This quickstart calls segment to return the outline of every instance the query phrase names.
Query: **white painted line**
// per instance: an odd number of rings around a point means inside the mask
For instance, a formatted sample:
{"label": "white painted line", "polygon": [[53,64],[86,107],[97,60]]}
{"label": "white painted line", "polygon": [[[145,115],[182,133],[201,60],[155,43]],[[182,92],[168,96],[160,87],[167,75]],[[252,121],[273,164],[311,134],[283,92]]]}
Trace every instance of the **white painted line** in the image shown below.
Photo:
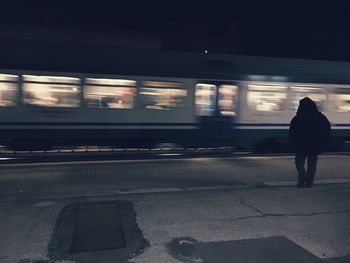
{"label": "white painted line", "polygon": [[350,179],[344,178],[346,179],[323,179],[315,180],[315,184],[328,184],[343,183],[350,183]]}
{"label": "white painted line", "polygon": [[[350,179],[316,179],[313,183],[319,185],[324,184],[331,184],[346,183],[350,183]],[[269,181],[264,183],[265,185],[270,186],[295,186],[297,182],[297,180],[293,181]]]}
{"label": "white painted line", "polygon": [[184,154],[176,153],[166,153],[164,154],[158,154],[158,156],[180,156]]}
{"label": "white painted line", "polygon": [[35,207],[45,207],[52,206],[56,204],[54,201],[43,201],[45,202],[40,202],[33,205]]}
{"label": "white painted line", "polygon": [[184,191],[183,189],[177,188],[139,188],[139,189],[121,190],[117,190],[116,193],[119,194],[137,194],[152,193],[156,193],[173,192],[177,192]]}
{"label": "white painted line", "polygon": [[296,181],[270,181],[263,183],[268,186],[289,186],[294,185],[292,186],[296,185]]}
{"label": "white painted line", "polygon": [[184,189],[187,191],[194,191],[211,190],[222,190],[236,188],[241,187],[241,185],[237,185],[223,186],[218,185],[220,186],[208,186],[192,187],[188,187]]}
{"label": "white painted line", "polygon": [[207,186],[198,186],[194,187],[178,188],[144,188],[125,190],[117,190],[116,193],[119,194],[135,194],[154,193],[159,193],[174,192],[193,191],[214,190],[221,190],[238,188],[242,188],[247,187],[247,185],[243,185],[239,184],[240,185],[227,185]]}
{"label": "white painted line", "polygon": [[[208,186],[190,187],[182,189],[180,188],[143,188],[124,190],[117,189],[115,190],[100,190],[96,191],[76,192],[69,192],[50,194],[40,194],[36,195],[30,194],[26,196],[22,193],[18,195],[14,195],[8,196],[0,201],[10,202],[14,201],[23,200],[41,200],[63,198],[70,198],[93,197],[100,197],[122,195],[142,194],[165,193],[181,192],[190,191],[204,191],[232,189],[240,189],[249,187],[249,185],[235,185],[223,186],[219,185],[217,186]],[[46,202],[40,202],[33,205],[36,207],[43,207],[47,206],[54,205],[54,203]]]}
{"label": "white painted line", "polygon": [[174,192],[193,191],[214,190],[223,190],[227,189],[240,188],[247,187],[247,185],[220,185],[216,186],[201,186],[195,187],[177,188],[144,188],[125,190],[117,190],[116,193],[119,194],[135,194],[154,193],[159,193]]}
{"label": "white painted line", "polygon": [[249,160],[263,160],[280,159],[289,159],[294,158],[294,155],[284,155],[280,156],[248,156],[236,157],[236,159]]}

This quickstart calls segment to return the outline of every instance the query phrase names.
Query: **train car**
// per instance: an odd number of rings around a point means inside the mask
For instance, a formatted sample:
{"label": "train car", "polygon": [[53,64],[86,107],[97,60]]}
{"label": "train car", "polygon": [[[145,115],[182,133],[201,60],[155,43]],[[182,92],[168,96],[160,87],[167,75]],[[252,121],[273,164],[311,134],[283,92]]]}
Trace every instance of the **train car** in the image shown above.
{"label": "train car", "polygon": [[[253,147],[257,149],[288,150],[288,131],[290,120],[294,116],[300,99],[307,96],[314,100],[320,109],[329,119],[332,124],[333,134],[333,148],[342,149],[350,139],[350,63],[338,62],[207,54],[196,54],[150,50],[105,50],[80,52],[80,56],[63,57],[60,50],[48,50],[29,65],[27,61],[34,58],[27,54],[15,64],[11,58],[3,62],[7,68],[0,70],[0,144],[17,149],[47,149],[54,146],[71,145],[103,145],[123,147],[151,147],[158,143],[171,143],[182,146],[222,146]],[[53,57],[55,62],[47,64]]]}

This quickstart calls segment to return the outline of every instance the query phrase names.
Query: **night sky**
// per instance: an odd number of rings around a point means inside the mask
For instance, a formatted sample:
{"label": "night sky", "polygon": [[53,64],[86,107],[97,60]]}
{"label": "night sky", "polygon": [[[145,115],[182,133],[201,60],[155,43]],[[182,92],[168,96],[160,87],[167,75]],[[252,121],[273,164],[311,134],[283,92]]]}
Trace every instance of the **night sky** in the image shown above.
{"label": "night sky", "polygon": [[128,1],[120,3],[116,1],[69,1],[10,1],[2,3],[1,9],[0,24],[44,26],[57,26],[73,28],[89,28],[128,30],[140,32],[148,32],[169,33],[182,35],[190,28],[195,28],[204,32],[208,38],[215,37],[225,37],[232,33],[232,28],[236,28],[239,46],[237,53],[251,55],[336,60],[350,61],[350,12],[349,6],[330,1],[326,5],[319,1],[297,4],[293,0],[289,3],[282,1],[243,1],[239,3],[223,4],[213,0],[211,4],[203,2],[189,3],[184,4],[179,1],[164,1],[160,4],[144,1]]}

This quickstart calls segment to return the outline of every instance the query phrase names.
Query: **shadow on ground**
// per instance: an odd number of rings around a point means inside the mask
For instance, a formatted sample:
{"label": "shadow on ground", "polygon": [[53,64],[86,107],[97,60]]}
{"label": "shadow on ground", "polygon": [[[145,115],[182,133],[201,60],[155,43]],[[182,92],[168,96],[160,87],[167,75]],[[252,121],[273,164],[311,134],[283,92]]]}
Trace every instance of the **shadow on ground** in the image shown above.
{"label": "shadow on ground", "polygon": [[229,263],[233,262],[256,263],[278,263],[282,262],[287,263],[326,263],[342,263],[349,262],[350,256],[340,258],[336,258],[324,261],[315,256],[282,235],[265,238],[230,241],[214,242],[198,242],[192,238],[186,237],[173,239],[167,246],[169,254],[185,263]]}

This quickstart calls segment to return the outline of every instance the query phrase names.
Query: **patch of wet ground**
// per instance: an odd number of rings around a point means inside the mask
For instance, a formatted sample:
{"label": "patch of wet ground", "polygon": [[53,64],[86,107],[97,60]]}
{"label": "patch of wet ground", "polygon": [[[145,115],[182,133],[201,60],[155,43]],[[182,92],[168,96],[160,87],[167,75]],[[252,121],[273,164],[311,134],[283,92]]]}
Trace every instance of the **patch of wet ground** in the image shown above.
{"label": "patch of wet ground", "polygon": [[317,257],[284,236],[273,236],[273,237],[254,239],[228,241],[214,242],[199,242],[192,238],[188,237],[176,238],[167,244],[168,251],[170,255],[179,260],[186,263],[229,263],[233,262],[256,263],[280,263],[278,262],[291,263],[341,263],[350,262],[350,256],[323,260]]}
{"label": "patch of wet ground", "polygon": [[127,201],[111,201],[110,203],[115,203],[119,212],[120,221],[125,241],[125,247],[114,249],[108,249],[104,250],[73,253],[71,249],[72,242],[76,225],[77,215],[80,207],[90,204],[95,206],[102,202],[83,202],[70,204],[63,208],[55,224],[54,230],[48,246],[48,252],[49,262],[62,261],[72,261],[82,263],[103,263],[118,262],[122,263],[130,262],[130,259],[142,253],[149,245],[148,241],[144,239],[142,232],[139,228],[136,221],[136,213],[133,204]]}

